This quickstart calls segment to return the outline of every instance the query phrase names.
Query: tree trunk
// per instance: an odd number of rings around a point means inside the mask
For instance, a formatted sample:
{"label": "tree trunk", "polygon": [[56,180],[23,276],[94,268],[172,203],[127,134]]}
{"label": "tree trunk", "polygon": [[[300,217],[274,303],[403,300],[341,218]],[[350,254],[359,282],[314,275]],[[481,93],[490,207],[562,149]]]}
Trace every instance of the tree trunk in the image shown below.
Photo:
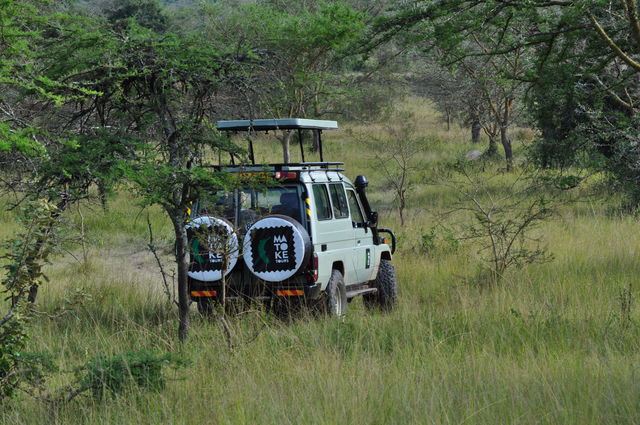
{"label": "tree trunk", "polygon": [[479,143],[481,138],[481,125],[479,120],[477,117],[473,117],[473,119],[471,125],[471,139],[472,143]]}
{"label": "tree trunk", "polygon": [[179,319],[178,336],[180,341],[184,342],[187,337],[189,329],[189,318],[190,300],[188,282],[189,252],[186,226],[182,215],[173,210],[166,209],[169,215],[174,227],[176,242],[176,261],[177,265],[178,297]]}
{"label": "tree trunk", "polygon": [[318,130],[313,130],[312,133],[312,141],[311,152],[318,152],[319,148],[320,139],[320,135]]}
{"label": "tree trunk", "polygon": [[497,145],[496,136],[492,134],[489,134],[489,145],[487,150],[485,154],[488,157],[493,157],[497,155],[497,151],[498,151]]}
{"label": "tree trunk", "polygon": [[97,184],[98,194],[101,205],[104,212],[108,212],[107,190],[105,184],[102,180],[98,180]]}
{"label": "tree trunk", "polygon": [[293,133],[292,131],[286,131],[281,139],[283,151],[283,162],[286,163],[290,163],[290,143]]}
{"label": "tree trunk", "polygon": [[451,117],[452,113],[449,107],[445,109],[446,116],[446,120],[447,128],[446,127],[447,132],[450,131],[451,125]]}
{"label": "tree trunk", "polygon": [[501,140],[502,145],[504,149],[505,157],[507,165],[507,171],[512,171],[513,161],[513,157],[511,140],[508,137],[508,130],[506,126],[502,126],[500,130]]}
{"label": "tree trunk", "polygon": [[513,103],[513,99],[507,98],[504,103],[503,115],[500,130],[501,142],[504,149],[507,166],[507,171],[512,171],[513,157],[511,141],[508,136],[508,128],[510,121],[510,116],[512,108]]}

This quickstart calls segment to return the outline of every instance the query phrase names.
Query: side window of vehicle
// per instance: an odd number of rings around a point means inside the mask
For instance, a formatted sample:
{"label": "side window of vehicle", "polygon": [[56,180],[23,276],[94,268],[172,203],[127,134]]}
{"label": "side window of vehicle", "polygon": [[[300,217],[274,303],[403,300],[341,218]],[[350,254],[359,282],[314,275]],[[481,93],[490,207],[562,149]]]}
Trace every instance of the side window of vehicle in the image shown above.
{"label": "side window of vehicle", "polygon": [[350,208],[352,221],[356,224],[362,224],[365,222],[363,214],[357,199],[357,197],[354,191],[348,188],[347,192],[349,207]]}
{"label": "side window of vehicle", "polygon": [[326,186],[323,184],[317,184],[313,186],[313,191],[318,220],[327,220],[332,218],[331,210],[331,206],[327,192]]}
{"label": "side window of vehicle", "polygon": [[334,218],[345,218],[349,217],[349,212],[347,204],[347,200],[345,195],[345,191],[343,185],[339,183],[329,184],[329,189],[331,197],[333,208]]}

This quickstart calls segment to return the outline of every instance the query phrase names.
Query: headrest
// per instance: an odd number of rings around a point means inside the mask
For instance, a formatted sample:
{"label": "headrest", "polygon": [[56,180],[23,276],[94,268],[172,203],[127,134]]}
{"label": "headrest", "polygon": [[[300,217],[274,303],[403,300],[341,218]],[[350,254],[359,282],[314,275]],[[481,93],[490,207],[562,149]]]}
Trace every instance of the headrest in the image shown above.
{"label": "headrest", "polygon": [[286,192],[281,194],[280,199],[280,204],[284,205],[295,206],[297,205],[298,197],[297,193]]}

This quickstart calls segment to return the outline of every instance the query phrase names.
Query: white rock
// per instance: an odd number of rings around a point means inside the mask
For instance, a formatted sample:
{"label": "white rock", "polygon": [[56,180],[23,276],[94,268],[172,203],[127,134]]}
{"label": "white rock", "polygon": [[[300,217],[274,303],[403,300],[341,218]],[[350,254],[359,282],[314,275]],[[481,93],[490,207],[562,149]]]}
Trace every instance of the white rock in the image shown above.
{"label": "white rock", "polygon": [[480,151],[476,150],[472,150],[465,154],[465,158],[469,160],[474,160],[482,156],[484,154]]}

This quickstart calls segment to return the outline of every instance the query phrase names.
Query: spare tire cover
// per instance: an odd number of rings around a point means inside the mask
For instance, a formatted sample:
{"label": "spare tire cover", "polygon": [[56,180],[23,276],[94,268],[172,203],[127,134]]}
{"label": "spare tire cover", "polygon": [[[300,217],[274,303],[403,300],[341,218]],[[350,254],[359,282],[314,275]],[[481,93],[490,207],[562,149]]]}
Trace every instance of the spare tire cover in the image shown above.
{"label": "spare tire cover", "polygon": [[[235,266],[239,255],[238,244],[238,236],[229,222],[220,218],[206,216],[202,216],[193,220],[186,226],[191,250],[191,260],[188,275],[192,278],[200,281],[209,282],[221,280],[223,263],[222,246],[220,246],[220,252],[216,252],[216,242],[219,244],[227,238],[228,265],[225,272],[225,276],[229,274]],[[209,234],[209,244],[202,244],[196,232],[204,227],[208,229],[203,231]],[[221,236],[218,242],[212,239],[217,235]],[[207,251],[207,245],[213,248],[213,251]]]}
{"label": "spare tire cover", "polygon": [[252,274],[261,279],[270,282],[279,282],[290,278],[306,265],[311,255],[312,247],[309,235],[305,228],[297,221],[288,216],[280,215],[271,215],[255,221],[248,229],[244,237],[243,256],[245,263]]}

